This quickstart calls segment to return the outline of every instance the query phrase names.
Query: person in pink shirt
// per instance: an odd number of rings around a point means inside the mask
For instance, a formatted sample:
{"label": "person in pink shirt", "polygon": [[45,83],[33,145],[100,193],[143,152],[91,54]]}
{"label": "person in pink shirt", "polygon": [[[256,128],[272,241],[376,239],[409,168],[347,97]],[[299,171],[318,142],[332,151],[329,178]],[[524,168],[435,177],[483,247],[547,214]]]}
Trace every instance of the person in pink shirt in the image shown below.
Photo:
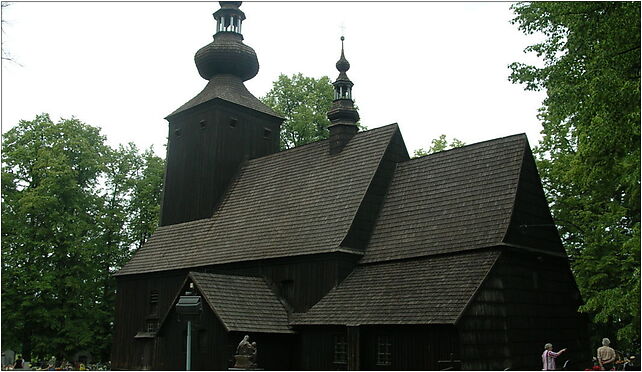
{"label": "person in pink shirt", "polygon": [[545,344],[545,349],[542,355],[543,370],[556,370],[556,366],[555,359],[560,355],[566,351],[566,349],[563,349],[557,352],[552,351],[553,347],[554,346],[550,343]]}

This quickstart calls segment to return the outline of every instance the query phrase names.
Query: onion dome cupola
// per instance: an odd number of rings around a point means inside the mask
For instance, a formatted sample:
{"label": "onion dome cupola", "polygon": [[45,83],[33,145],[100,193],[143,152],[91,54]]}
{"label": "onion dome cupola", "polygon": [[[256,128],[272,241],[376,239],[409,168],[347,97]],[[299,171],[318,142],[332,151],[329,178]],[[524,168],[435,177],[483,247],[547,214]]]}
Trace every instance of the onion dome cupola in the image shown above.
{"label": "onion dome cupola", "polygon": [[358,131],[357,123],[359,119],[359,114],[354,106],[354,102],[352,98],[352,88],[354,84],[348,77],[346,73],[350,69],[350,64],[345,57],[343,41],[346,39],[342,35],[341,39],[342,45],[340,58],[335,65],[340,74],[333,83],[334,91],[334,99],[331,107],[327,114],[328,118],[332,124],[329,126],[330,136],[330,154],[340,153],[343,148]]}
{"label": "onion dome cupola", "polygon": [[215,75],[228,74],[237,76],[244,81],[251,79],[258,73],[259,67],[258,59],[254,50],[242,42],[243,38],[241,33],[242,25],[245,15],[239,8],[242,2],[220,1],[221,8],[213,14],[217,24],[217,31],[213,37],[214,41],[200,49],[195,56],[195,60],[199,73],[204,79],[209,80]]}
{"label": "onion dome cupola", "polygon": [[213,41],[197,51],[194,57],[195,63],[200,76],[208,81],[207,86],[199,94],[170,114],[168,118],[211,100],[219,98],[266,114],[284,121],[281,117],[252,94],[245,87],[244,82],[256,76],[259,70],[259,63],[254,49],[243,43],[242,24],[246,17],[243,11],[238,8],[243,4],[239,1],[219,1],[221,8],[213,14],[216,24],[216,32],[213,36]]}

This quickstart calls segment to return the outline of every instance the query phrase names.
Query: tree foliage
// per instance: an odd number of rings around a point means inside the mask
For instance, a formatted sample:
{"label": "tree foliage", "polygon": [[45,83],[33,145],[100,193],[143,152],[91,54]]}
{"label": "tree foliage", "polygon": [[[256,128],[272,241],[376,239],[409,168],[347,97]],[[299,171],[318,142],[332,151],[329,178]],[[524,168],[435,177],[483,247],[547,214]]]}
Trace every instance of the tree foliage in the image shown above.
{"label": "tree foliage", "polygon": [[639,346],[640,318],[640,2],[533,2],[512,5],[517,17],[512,20],[526,34],[543,33],[545,40],[529,47],[525,51],[537,53],[544,65],[539,67],[516,63],[511,64],[511,81],[525,85],[525,90],[544,90],[547,94],[539,113],[543,128],[543,138],[535,151],[541,176],[557,223],[585,302],[582,310],[590,314],[598,330],[618,338],[620,348]]}
{"label": "tree foliage", "polygon": [[106,143],[100,131],[73,118],[54,122],[44,113],[31,121],[22,121],[4,135],[2,159],[2,347],[14,347],[28,356],[68,358],[76,351],[89,349],[96,358],[109,358],[115,286],[111,274],[129,258],[132,252],[156,227],[163,168],[163,162],[149,150],[141,155],[133,144],[113,150]]}
{"label": "tree foliage", "polygon": [[[331,123],[327,117],[327,113],[330,109],[334,98],[333,87],[329,78],[325,76],[318,79],[304,76],[299,73],[291,76],[281,74],[273,84],[272,89],[260,100],[286,119],[281,127],[280,140],[280,146],[282,150],[328,138],[329,134],[328,127]],[[357,124],[362,131],[368,128],[358,123]]]}
{"label": "tree foliage", "polygon": [[299,73],[291,76],[281,74],[273,84],[272,88],[261,100],[285,119],[281,127],[281,148],[286,149],[327,138],[329,134],[327,127],[331,124],[326,115],[331,106],[333,98],[333,87],[329,78],[325,76],[318,79],[304,76]]}
{"label": "tree foliage", "polygon": [[414,151],[414,156],[415,158],[450,149],[464,146],[466,144],[454,137],[448,144],[447,136],[445,134],[441,134],[439,137],[431,140],[431,144],[428,149],[420,148]]}

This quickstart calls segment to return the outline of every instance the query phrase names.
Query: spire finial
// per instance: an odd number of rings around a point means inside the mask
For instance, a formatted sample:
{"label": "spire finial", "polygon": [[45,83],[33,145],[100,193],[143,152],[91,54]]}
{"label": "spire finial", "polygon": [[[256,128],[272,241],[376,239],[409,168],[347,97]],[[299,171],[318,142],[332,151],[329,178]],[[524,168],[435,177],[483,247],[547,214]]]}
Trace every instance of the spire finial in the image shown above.
{"label": "spire finial", "polygon": [[349,70],[350,66],[350,65],[346,58],[345,59],[344,48],[344,40],[345,40],[344,36],[341,36],[341,44],[342,42],[341,54],[340,58],[336,64],[336,69],[342,73],[344,73]]}

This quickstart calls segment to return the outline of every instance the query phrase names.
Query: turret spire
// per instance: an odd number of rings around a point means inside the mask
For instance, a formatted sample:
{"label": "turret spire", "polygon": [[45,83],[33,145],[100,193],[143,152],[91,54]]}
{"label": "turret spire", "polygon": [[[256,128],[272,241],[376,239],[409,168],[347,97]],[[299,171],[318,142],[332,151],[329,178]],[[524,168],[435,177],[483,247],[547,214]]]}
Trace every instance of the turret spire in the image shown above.
{"label": "turret spire", "polygon": [[354,102],[352,98],[352,88],[354,84],[348,77],[346,73],[350,69],[350,64],[345,57],[344,46],[344,36],[340,36],[342,45],[340,58],[335,65],[340,74],[333,84],[334,88],[334,98],[331,109],[328,112],[328,119],[333,123],[329,126],[330,134],[330,153],[333,154],[340,152],[343,148],[358,131],[357,123],[359,119],[359,115],[354,106]]}

